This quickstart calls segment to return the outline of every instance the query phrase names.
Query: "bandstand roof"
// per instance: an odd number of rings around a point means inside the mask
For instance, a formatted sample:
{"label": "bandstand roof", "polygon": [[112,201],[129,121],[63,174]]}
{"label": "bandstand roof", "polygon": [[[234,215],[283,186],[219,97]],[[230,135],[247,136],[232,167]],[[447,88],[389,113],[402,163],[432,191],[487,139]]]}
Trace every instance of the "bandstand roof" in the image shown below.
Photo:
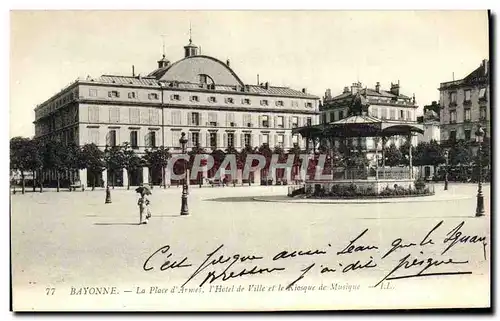
{"label": "bandstand roof", "polygon": [[334,137],[379,137],[401,135],[409,135],[413,133],[424,133],[423,125],[414,123],[404,123],[400,122],[386,121],[367,115],[354,115],[335,122],[311,126],[295,128],[292,131],[293,135],[297,133],[305,137],[319,137],[323,138]]}

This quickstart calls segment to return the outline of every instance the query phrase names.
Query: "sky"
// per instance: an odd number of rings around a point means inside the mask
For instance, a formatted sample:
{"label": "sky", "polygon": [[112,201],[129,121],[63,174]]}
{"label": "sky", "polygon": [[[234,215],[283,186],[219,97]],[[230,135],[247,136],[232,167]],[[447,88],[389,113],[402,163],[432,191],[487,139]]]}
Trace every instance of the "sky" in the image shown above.
{"label": "sky", "polygon": [[34,132],[34,113],[33,109],[79,77],[97,77],[103,74],[130,75],[134,64],[136,74],[146,75],[155,69],[163,51],[163,38],[167,58],[173,62],[183,58],[183,46],[188,43],[190,23],[192,27],[192,42],[201,47],[202,54],[212,56],[223,61],[230,59],[231,67],[246,84],[257,84],[257,73],[261,82],[269,81],[272,86],[285,86],[300,90],[306,87],[309,93],[322,97],[328,87],[334,95],[341,94],[343,87],[358,81],[372,89],[380,81],[382,89],[389,89],[391,82],[400,82],[400,92],[408,96],[416,95],[417,104],[421,107],[439,99],[439,83],[462,78],[479,66],[483,59],[489,59],[488,19],[486,11],[324,11],[11,11],[10,19],[10,136],[32,136]]}

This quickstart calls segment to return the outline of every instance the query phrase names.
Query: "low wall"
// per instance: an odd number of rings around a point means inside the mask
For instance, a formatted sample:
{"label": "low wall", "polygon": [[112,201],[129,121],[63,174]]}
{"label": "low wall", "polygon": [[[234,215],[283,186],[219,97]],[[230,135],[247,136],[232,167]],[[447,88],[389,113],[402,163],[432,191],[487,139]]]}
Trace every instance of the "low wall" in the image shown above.
{"label": "low wall", "polygon": [[317,185],[325,189],[325,191],[330,191],[333,185],[345,185],[347,186],[353,184],[361,188],[366,188],[371,187],[375,192],[379,193],[388,186],[390,188],[394,188],[394,184],[406,188],[413,189],[415,188],[413,179],[387,179],[371,180],[369,179],[367,180],[309,180],[305,182],[305,186],[306,190],[310,189],[313,191],[315,190]]}

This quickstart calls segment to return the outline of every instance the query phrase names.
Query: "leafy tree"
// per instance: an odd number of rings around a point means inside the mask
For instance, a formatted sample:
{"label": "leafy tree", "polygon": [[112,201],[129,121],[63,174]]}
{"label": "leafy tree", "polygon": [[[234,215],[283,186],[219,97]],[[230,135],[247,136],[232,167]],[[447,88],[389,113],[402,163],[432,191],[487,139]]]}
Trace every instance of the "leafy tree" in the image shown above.
{"label": "leafy tree", "polygon": [[385,159],[385,165],[388,166],[393,167],[402,164],[403,160],[403,155],[399,149],[398,149],[394,143],[392,143],[389,147],[389,148],[385,150],[385,155],[384,153]]}
{"label": "leafy tree", "polygon": [[141,168],[141,163],[142,165],[141,159],[130,146],[130,144],[126,142],[122,146],[123,153],[124,159],[124,168],[126,169],[128,176],[127,174],[128,179],[126,183],[127,185],[127,190],[131,189],[130,188],[131,182],[131,174],[136,170],[140,168]]}
{"label": "leafy tree", "polygon": [[[265,160],[265,165],[263,169],[264,174],[263,176],[267,178],[267,177],[269,174],[269,169],[271,158],[273,153],[268,144],[263,144],[257,149],[256,153],[261,155],[264,156]],[[262,176],[261,179],[263,178]]]}
{"label": "leafy tree", "polygon": [[427,147],[424,154],[424,165],[429,165],[434,167],[434,172],[437,172],[436,167],[446,162],[446,160],[444,156],[444,151],[442,147],[434,140],[431,140],[427,146],[425,147]]}
{"label": "leafy tree", "polygon": [[[80,147],[76,143],[72,142],[66,146],[67,156],[65,162],[65,166],[69,173],[69,188],[71,192],[71,186],[74,182],[74,171],[85,168],[85,164],[83,160],[83,156]],[[82,184],[86,184],[86,182],[82,182]]]}
{"label": "leafy tree", "polygon": [[[251,147],[250,145],[246,145],[241,151],[239,154],[239,157],[240,161],[243,165],[243,167],[245,166],[247,159],[248,155],[256,153],[256,149]],[[252,176],[250,177],[249,176],[248,183],[250,187],[251,185],[251,179]],[[253,175],[253,173],[249,173],[251,174],[249,175]],[[252,165],[251,163],[250,165]]]}
{"label": "leafy tree", "polygon": [[466,142],[462,141],[456,141],[452,146],[449,152],[449,164],[452,166],[466,165],[470,165],[470,164],[472,160],[472,156],[470,150],[470,148]]}
{"label": "leafy tree", "polygon": [[31,139],[22,137],[15,137],[10,140],[10,169],[15,172],[19,172],[21,176],[22,186],[21,194],[25,194],[25,172],[30,170],[30,164],[31,148],[33,145]]}
{"label": "leafy tree", "polygon": [[[108,177],[111,176],[112,185],[113,190],[115,186],[116,174],[121,172],[125,166],[125,156],[122,147],[118,146],[114,146],[110,147],[107,146],[104,152],[104,159],[106,166],[108,170]],[[108,184],[109,186],[109,181]]]}
{"label": "leafy tree", "polygon": [[81,158],[83,166],[87,169],[88,174],[91,178],[92,190],[96,190],[95,189],[97,178],[100,174],[104,170],[106,165],[104,161],[104,155],[103,151],[99,149],[96,145],[92,143],[93,144],[86,144],[82,147],[81,152],[82,158]]}
{"label": "leafy tree", "polygon": [[65,145],[61,142],[57,140],[48,140],[45,145],[43,156],[43,167],[54,172],[56,174],[57,186],[57,192],[61,191],[60,190],[60,175],[67,167],[67,159],[68,151]]}

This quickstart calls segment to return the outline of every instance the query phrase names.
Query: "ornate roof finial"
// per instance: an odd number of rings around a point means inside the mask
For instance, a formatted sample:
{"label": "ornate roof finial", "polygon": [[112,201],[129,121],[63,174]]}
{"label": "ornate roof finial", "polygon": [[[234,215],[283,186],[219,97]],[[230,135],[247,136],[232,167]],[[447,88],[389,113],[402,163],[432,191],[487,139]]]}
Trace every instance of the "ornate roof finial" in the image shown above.
{"label": "ornate roof finial", "polygon": [[161,35],[162,39],[162,48],[163,58],[167,57],[166,56],[165,43],[165,35]]}
{"label": "ornate roof finial", "polygon": [[189,44],[192,44],[192,34],[191,23],[190,21],[189,34]]}

